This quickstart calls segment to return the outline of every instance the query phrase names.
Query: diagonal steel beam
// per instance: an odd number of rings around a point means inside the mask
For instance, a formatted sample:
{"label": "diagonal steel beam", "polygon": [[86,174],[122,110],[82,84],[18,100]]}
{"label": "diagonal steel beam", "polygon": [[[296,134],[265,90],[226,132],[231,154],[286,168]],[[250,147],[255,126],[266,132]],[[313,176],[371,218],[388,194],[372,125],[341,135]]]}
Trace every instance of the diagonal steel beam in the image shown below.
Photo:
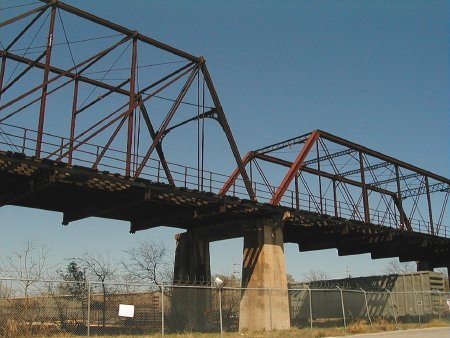
{"label": "diagonal steel beam", "polygon": [[251,200],[256,200],[256,195],[252,188],[250,180],[244,166],[237,146],[235,141],[230,127],[227,120],[219,98],[206,65],[207,64],[203,64],[201,68],[204,76],[205,81],[209,90],[211,97],[217,110],[218,119],[221,126],[224,131],[232,151],[234,157],[238,167],[239,172],[244,182],[248,195]]}
{"label": "diagonal steel beam", "polygon": [[[239,167],[237,167],[226,181],[221,189],[218,194],[220,196],[224,196],[229,190],[232,187],[236,180],[239,176],[241,172]],[[245,167],[254,157],[254,152],[248,152],[244,157],[242,160],[242,165]]]}
{"label": "diagonal steel beam", "polygon": [[[362,186],[361,182],[352,180],[341,176],[322,171],[309,167],[305,166],[301,166],[299,170],[300,172],[304,172],[315,175],[324,177],[333,180],[361,188]],[[253,157],[259,159],[269,162],[287,167],[291,167],[293,163],[289,161],[284,160],[265,154],[259,154]],[[396,195],[391,191],[387,190],[372,186],[372,185],[368,184],[367,189],[383,194],[391,196]]]}
{"label": "diagonal steel beam", "polygon": [[[0,107],[0,111],[10,106],[20,100],[26,97],[40,89],[59,79],[64,76],[67,76],[74,70],[89,63],[94,63],[106,55],[110,52],[117,47],[130,39],[128,36],[113,45],[102,51],[92,56],[78,64],[60,73],[56,76],[44,82],[16,98],[4,104]],[[43,68],[45,70],[45,64]]]}
{"label": "diagonal steel beam", "polygon": [[[26,74],[28,73],[28,71],[35,67],[38,62],[46,55],[46,51],[45,51],[37,57],[34,61],[29,63],[27,67],[23,70],[12,80],[8,82],[8,84],[1,88],[0,93],[1,96],[4,93],[16,83]],[[6,56],[4,56],[4,59],[6,59]]]}
{"label": "diagonal steel beam", "polygon": [[174,125],[169,128],[167,128],[164,134],[164,136],[168,134],[171,131],[177,128],[190,122],[191,122],[206,118],[213,118],[217,119],[217,112],[216,108],[212,108],[212,109],[208,111],[195,116],[179,123]]}
{"label": "diagonal steel beam", "polygon": [[[128,79],[126,80],[114,87],[114,89],[110,90],[107,91],[107,92],[100,95],[89,103],[78,109],[74,111],[74,114],[77,115],[89,108],[106,97],[110,95],[120,89],[131,81]],[[78,80],[79,82],[79,78],[77,78]]]}
{"label": "diagonal steel beam", "polygon": [[[153,151],[159,143],[168,125],[175,114],[178,108],[186,94],[199,70],[199,67],[196,65],[193,69],[182,89],[174,103],[166,116],[152,143],[144,157],[141,163],[137,169],[134,175],[135,178],[139,177],[143,170]],[[144,103],[144,100],[138,103],[140,106]]]}
{"label": "diagonal steel beam", "polygon": [[[88,77],[84,76],[62,69],[53,66],[49,66],[49,71],[55,74],[61,75],[75,79],[77,79],[82,82],[86,83],[124,95],[129,96],[129,91],[117,87],[97,80],[92,79]],[[8,52],[4,52],[3,56],[14,61],[29,65],[33,64],[34,67],[41,69],[45,69],[45,64],[38,62],[36,62],[30,59],[17,55]]]}
{"label": "diagonal steel beam", "polygon": [[20,32],[6,48],[5,50],[8,51],[29,29],[29,28],[33,26],[33,25],[45,12],[48,7],[47,5],[47,7],[41,10],[38,15],[36,15],[24,29]]}
{"label": "diagonal steel beam", "polygon": [[0,23],[0,28],[1,28],[15,22],[27,17],[40,11],[48,9],[52,4],[50,0],[48,4],[34,9],[19,15],[13,18],[7,20]]}
{"label": "diagonal steel beam", "polygon": [[[58,157],[56,161],[59,161],[70,153],[74,151],[83,144],[84,144],[117,121],[118,120],[129,113],[131,109],[129,109],[119,115],[98,130],[94,132],[78,143],[69,150]],[[50,158],[58,153],[62,149],[66,148],[70,143],[76,141],[106,121],[128,105],[128,103],[126,103],[107,116],[96,123],[84,131],[80,134],[73,140],[63,145],[59,148],[46,157]],[[172,84],[177,81],[188,73],[195,67],[186,70],[173,79],[142,99],[140,102],[136,102],[133,109],[137,108],[143,104],[146,101],[153,97],[166,88]],[[175,74],[186,67],[182,67],[179,71],[172,73]],[[142,95],[143,90],[138,93]]]}
{"label": "diagonal steel beam", "polygon": [[320,133],[317,129],[316,131],[312,132],[308,138],[299,154],[296,159],[293,163],[288,172],[285,176],[270,202],[269,204],[278,205],[281,199],[288,188],[289,185],[292,181],[299,170],[310,151],[312,147],[316,142],[320,135]]}
{"label": "diagonal steel beam", "polygon": [[[161,142],[159,142],[156,146],[156,150],[165,173],[167,179],[170,185],[175,185],[174,180],[165,157],[162,147]],[[140,107],[141,112],[152,140],[156,138],[156,133],[149,117],[145,104],[142,104]]]}

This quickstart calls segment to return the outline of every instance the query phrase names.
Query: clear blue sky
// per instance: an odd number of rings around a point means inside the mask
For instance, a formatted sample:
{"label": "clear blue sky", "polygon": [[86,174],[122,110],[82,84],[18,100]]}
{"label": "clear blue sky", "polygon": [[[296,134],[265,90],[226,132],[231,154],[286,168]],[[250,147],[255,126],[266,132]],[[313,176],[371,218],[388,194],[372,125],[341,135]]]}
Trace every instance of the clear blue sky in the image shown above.
{"label": "clear blue sky", "polygon": [[[316,129],[322,129],[444,176],[449,176],[449,2],[433,0],[412,1],[196,1],[97,0],[93,1],[66,1],[69,3],[193,54],[205,57],[241,153]],[[128,224],[89,218],[62,228],[60,214],[4,206],[0,210],[0,253],[4,254],[12,251],[28,238],[49,246],[56,261],[79,255],[85,251],[109,251],[112,257],[118,258],[140,238],[146,237],[163,241],[174,249],[174,230],[156,229],[128,235]],[[369,255],[339,258],[335,250],[299,253],[295,245],[286,245],[288,272],[298,279],[310,269],[323,270],[334,277],[344,277],[348,268],[353,276],[382,273],[386,260],[372,261]],[[213,272],[228,273],[233,272],[233,262],[240,262],[242,255],[242,239],[211,244]],[[2,0],[0,6],[6,7],[31,1]],[[222,164],[221,172],[228,173],[234,168],[233,161]]]}

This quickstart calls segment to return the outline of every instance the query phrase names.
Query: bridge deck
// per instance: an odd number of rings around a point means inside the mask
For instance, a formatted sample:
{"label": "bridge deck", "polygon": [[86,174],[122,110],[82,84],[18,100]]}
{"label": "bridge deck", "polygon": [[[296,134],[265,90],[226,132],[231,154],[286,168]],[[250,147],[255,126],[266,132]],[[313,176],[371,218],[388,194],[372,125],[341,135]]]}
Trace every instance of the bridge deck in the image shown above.
{"label": "bridge deck", "polygon": [[397,257],[405,261],[428,261],[433,267],[450,266],[450,239],[416,232],[404,231],[389,227],[278,206],[192,190],[146,180],[133,178],[78,166],[70,166],[63,163],[31,157],[16,153],[0,151],[0,206],[13,205],[54,211],[63,213],[63,224],[93,216],[131,222],[130,232],[161,226],[195,229],[210,241],[241,237],[246,226],[251,220],[269,217],[284,217],[284,241],[288,243],[298,243],[300,251],[337,248],[340,255],[350,255],[370,252],[373,258]]}

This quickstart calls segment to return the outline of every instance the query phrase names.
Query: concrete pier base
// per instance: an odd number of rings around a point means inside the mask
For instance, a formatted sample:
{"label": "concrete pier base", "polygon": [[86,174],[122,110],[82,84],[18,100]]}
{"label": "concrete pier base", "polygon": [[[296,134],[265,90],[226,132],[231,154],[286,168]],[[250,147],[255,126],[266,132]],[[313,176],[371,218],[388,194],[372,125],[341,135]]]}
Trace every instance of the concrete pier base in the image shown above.
{"label": "concrete pier base", "polygon": [[180,285],[180,288],[174,287],[172,295],[172,310],[171,314],[173,324],[170,329],[179,332],[185,331],[202,332],[210,330],[211,323],[205,320],[205,313],[209,312],[211,308],[211,293],[209,289],[190,287],[185,286],[194,286],[209,285],[211,277],[210,266],[209,242],[200,238],[193,232],[188,231],[177,235],[176,238],[177,243],[175,255],[174,276],[174,285]]}
{"label": "concrete pier base", "polygon": [[[244,238],[242,286],[247,289],[242,291],[240,307],[239,330],[255,331],[286,330],[290,329],[290,323],[288,293],[284,253],[282,220],[265,219],[257,221],[245,231]],[[267,288],[272,290],[258,290],[253,288]]]}

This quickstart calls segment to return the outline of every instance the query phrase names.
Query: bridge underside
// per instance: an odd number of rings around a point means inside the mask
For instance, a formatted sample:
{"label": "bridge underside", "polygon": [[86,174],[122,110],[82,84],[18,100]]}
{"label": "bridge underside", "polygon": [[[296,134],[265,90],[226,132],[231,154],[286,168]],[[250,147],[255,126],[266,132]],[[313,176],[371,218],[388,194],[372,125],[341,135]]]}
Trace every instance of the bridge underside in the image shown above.
{"label": "bridge underside", "polygon": [[[244,237],[243,266],[243,286],[248,288],[241,296],[239,330],[258,331],[277,329],[284,330],[290,327],[283,243],[289,242],[298,244],[301,251],[337,248],[340,255],[371,253],[372,258],[398,257],[402,260],[420,261],[421,268],[450,267],[450,239],[418,233],[403,231],[383,226],[354,221],[245,200],[180,188],[169,185],[99,171],[83,167],[71,166],[62,163],[28,157],[21,154],[0,151],[0,206],[13,205],[62,212],[64,224],[92,216],[131,222],[130,233],[159,226],[185,228],[187,232],[177,237],[177,249],[174,275],[183,280],[210,280],[209,255],[209,242],[238,237]],[[211,301],[199,295],[194,288],[189,292],[187,305],[207,310]],[[181,332],[188,327],[201,331],[203,320],[196,315],[179,322]],[[278,287],[277,295],[255,292],[255,288]],[[174,297],[186,297],[175,292]]]}
{"label": "bridge underside", "polygon": [[368,253],[374,258],[398,257],[402,261],[425,261],[429,267],[450,267],[450,239],[421,233],[404,231],[383,226],[301,211],[229,197],[221,197],[214,194],[185,189],[141,179],[133,178],[47,160],[38,159],[20,154],[0,151],[0,206],[11,205],[43,209],[63,213],[63,224],[89,217],[98,217],[131,222],[130,233],[159,226],[177,227],[196,232],[197,236],[209,242],[238,237],[244,237],[246,229],[259,219],[283,218],[284,243],[298,243],[300,251],[304,251],[337,248],[339,255],[350,255]]}

